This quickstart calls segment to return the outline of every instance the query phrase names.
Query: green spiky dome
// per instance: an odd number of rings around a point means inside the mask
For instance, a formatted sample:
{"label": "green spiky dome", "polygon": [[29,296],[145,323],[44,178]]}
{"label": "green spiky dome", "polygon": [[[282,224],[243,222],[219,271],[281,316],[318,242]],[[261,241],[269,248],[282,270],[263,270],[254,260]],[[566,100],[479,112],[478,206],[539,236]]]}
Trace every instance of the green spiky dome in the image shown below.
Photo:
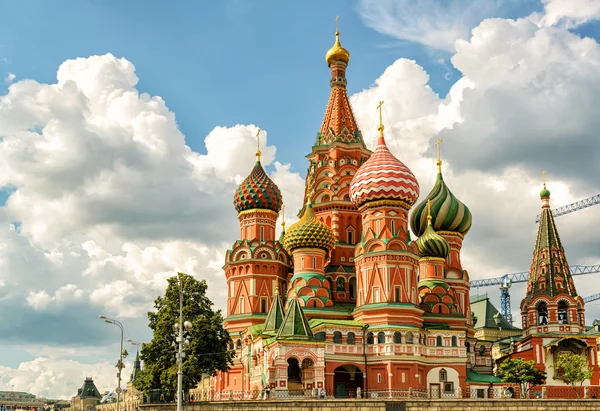
{"label": "green spiky dome", "polygon": [[429,217],[427,227],[422,235],[415,241],[419,250],[420,256],[423,257],[447,258],[450,250],[450,245],[444,238],[437,234],[433,228],[431,221],[431,217]]}
{"label": "green spiky dome", "polygon": [[325,224],[319,221],[314,212],[310,203],[306,207],[303,217],[297,222],[289,227],[284,238],[284,248],[290,252],[296,248],[307,247],[312,247],[321,248],[330,251],[335,246],[335,240],[332,230]]}
{"label": "green spiky dome", "polygon": [[540,193],[540,198],[549,198],[550,196],[550,191],[546,188],[546,184],[544,184],[544,186]]}
{"label": "green spiky dome", "polygon": [[240,212],[252,209],[266,209],[279,212],[282,206],[282,195],[276,184],[268,177],[259,160],[257,160],[253,169],[249,176],[240,184],[234,196],[234,205],[236,210]]}
{"label": "green spiky dome", "polygon": [[423,235],[427,228],[427,201],[431,200],[431,215],[433,220],[432,224],[435,231],[443,231],[456,232],[465,235],[471,227],[472,223],[472,216],[467,206],[460,201],[454,196],[445,183],[442,176],[441,171],[439,171],[433,188],[426,198],[414,208],[411,218],[411,227],[414,233],[418,236]]}

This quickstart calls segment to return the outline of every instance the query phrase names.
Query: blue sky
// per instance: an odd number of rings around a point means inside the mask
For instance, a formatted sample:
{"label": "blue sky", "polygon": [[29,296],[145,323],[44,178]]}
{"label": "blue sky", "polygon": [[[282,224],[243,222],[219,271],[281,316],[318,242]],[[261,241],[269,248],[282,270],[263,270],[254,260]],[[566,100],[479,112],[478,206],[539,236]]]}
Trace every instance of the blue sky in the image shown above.
{"label": "blue sky", "polygon": [[[35,1],[8,1],[3,13],[10,17],[0,27],[0,56],[9,60],[0,66],[0,71],[16,73],[18,79],[29,78],[48,83],[56,82],[56,68],[67,59],[107,53],[126,58],[136,65],[140,91],[162,96],[173,111],[189,145],[196,151],[205,152],[203,139],[216,125],[257,124],[269,130],[271,142],[278,143],[278,159],[303,169],[305,161],[297,156],[298,151],[308,153],[324,111],[329,92],[329,71],[324,60],[325,53],[334,41],[335,15],[340,15],[341,42],[350,50],[352,57],[348,73],[350,94],[368,88],[384,69],[400,57],[416,60],[431,76],[430,87],[443,96],[460,75],[448,64],[439,64],[440,59],[448,59],[449,53],[429,49],[380,34],[364,25],[356,10],[357,2],[343,0],[325,1],[310,0],[301,2],[268,0],[246,1],[160,1],[156,0],[100,1],[39,0]],[[498,10],[498,14],[527,15],[533,5],[525,1],[523,6],[508,10]],[[444,78],[449,71],[453,75],[448,79]]]}
{"label": "blue sky", "polygon": [[[55,84],[57,68],[66,60],[110,53],[134,63],[139,81],[135,89],[165,99],[189,145],[197,153],[206,154],[205,137],[216,127],[255,124],[268,131],[269,144],[277,147],[276,161],[292,166],[285,176],[300,197],[306,165],[306,159],[320,125],[328,99],[330,73],[323,57],[334,41],[335,15],[340,15],[341,42],[352,54],[347,74],[349,95],[374,88],[374,82],[389,68],[385,105],[399,103],[412,117],[390,111],[396,125],[385,132],[410,139],[389,142],[391,149],[419,176],[423,195],[428,192],[432,182],[423,177],[435,172],[426,150],[433,137],[429,122],[442,100],[430,95],[428,86],[443,99],[463,74],[449,60],[459,54],[447,47],[455,37],[428,46],[427,34],[437,29],[451,37],[454,27],[468,41],[471,29],[488,17],[517,18],[544,11],[539,0],[379,0],[384,4],[400,5],[395,29],[387,22],[368,24],[358,1],[227,0],[219,1],[136,0],[118,1],[16,0],[3,2],[0,30],[0,97],[8,93],[8,85],[1,81],[12,72],[16,82],[29,78],[45,84]],[[469,98],[458,102],[465,122],[443,132],[448,154],[445,178],[454,193],[472,208],[475,223],[465,243],[465,260],[473,278],[494,277],[506,272],[527,271],[535,236],[534,218],[539,212],[539,168],[551,166],[553,202],[557,206],[600,192],[595,173],[561,160],[589,156],[596,133],[595,112],[600,94],[592,92],[600,79],[576,69],[585,65],[585,59],[568,66],[568,47],[548,47],[548,67],[522,53],[519,44],[535,42],[520,31],[499,23],[486,28],[494,43],[461,55],[460,65],[471,73],[482,93],[470,90]],[[60,210],[47,213],[71,230],[28,244],[36,233],[25,228],[40,222],[15,206],[9,211],[23,220],[24,233],[16,239],[0,224],[0,245],[19,240],[10,265],[16,277],[37,274],[37,258],[44,252],[60,255],[80,251],[84,242],[94,240],[107,260],[82,258],[64,266],[43,260],[39,272],[45,273],[14,294],[23,305],[23,322],[62,330],[74,343],[64,351],[53,345],[54,337],[26,343],[0,340],[0,375],[16,375],[11,369],[42,356],[93,364],[114,358],[114,336],[96,317],[101,311],[110,315],[110,301],[87,303],[92,293],[123,279],[137,291],[117,304],[143,311],[155,296],[152,286],[165,271],[174,272],[194,260],[197,277],[209,276],[211,293],[223,289],[222,250],[203,237],[203,224],[215,219],[223,228],[228,245],[236,239],[237,229],[231,199],[235,186],[231,175],[212,175],[227,192],[226,199],[203,197],[196,203],[214,214],[198,216],[185,207],[173,209],[192,227],[198,227],[197,248],[176,243],[172,266],[163,261],[172,257],[168,249],[155,264],[136,266],[137,260],[121,250],[136,240],[136,222],[129,224],[126,216],[112,216],[124,229],[109,231],[105,243],[99,240],[95,225],[105,227],[91,215],[61,215]],[[509,87],[495,84],[486,62],[487,55],[498,58],[498,76],[510,76],[513,54],[502,53],[503,37],[493,38],[498,33],[513,36],[515,61],[527,61],[539,80],[550,79],[565,87],[565,106],[537,107],[539,116],[522,102],[537,101],[527,76],[517,73]],[[600,216],[600,210],[588,210],[560,219],[561,236],[572,264],[598,264],[598,239],[586,237],[587,218]],[[56,311],[37,311],[26,298],[43,291],[56,298],[56,289],[68,282],[77,285],[88,300],[55,305]],[[554,125],[544,123],[560,115],[581,122],[571,129],[560,130],[557,139],[573,145],[573,152],[539,155],[540,141]],[[147,225],[164,236],[140,241],[140,248],[157,247],[147,254],[160,254],[168,241],[190,240],[154,223],[165,215],[150,215]],[[481,136],[497,139],[517,135],[508,145],[525,155],[527,161],[515,160],[509,149],[490,154],[469,145]],[[21,187],[0,190],[0,204],[13,192],[36,185],[52,169],[32,168],[23,173],[29,180],[11,175],[9,181],[20,181]],[[170,168],[148,170],[148,192],[180,199],[199,194],[184,185],[181,198],[170,185],[153,187],[153,176],[171,172]],[[364,135],[368,135],[373,109],[367,91],[353,105]],[[124,316],[128,337],[141,341],[151,337],[144,316]],[[63,199],[38,187],[40,193],[21,190],[24,200],[40,201],[34,205],[53,207]],[[589,16],[589,21],[569,26],[570,33],[600,39],[598,17]],[[564,26],[547,30],[548,44],[581,44],[565,35]],[[512,104],[532,116],[530,122],[513,126]],[[517,307],[524,289],[520,284],[513,288],[513,309]],[[64,323],[77,320],[81,328],[69,336]],[[96,264],[104,271],[97,277],[81,275]],[[139,271],[116,268],[118,259],[126,260]],[[128,146],[111,153],[126,163]],[[244,174],[250,170],[254,153],[248,153],[248,166],[231,173]],[[553,84],[540,86],[541,95],[554,93]],[[418,66],[396,64],[399,58],[415,60]],[[560,169],[574,170],[571,177],[560,180]],[[429,75],[429,82],[418,83],[421,68]],[[72,369],[77,383],[78,370],[91,371],[92,365]],[[2,283],[4,272],[0,272],[0,313],[3,304]],[[498,291],[489,289],[493,302],[498,305]],[[61,182],[47,181],[47,185],[62,190]],[[586,106],[578,106],[580,96],[586,94]],[[223,294],[212,294],[212,298],[222,304]],[[413,88],[400,80],[408,78],[417,85]],[[600,161],[580,161],[591,168]],[[479,181],[493,181],[497,191]],[[529,139],[517,133],[526,127]],[[57,363],[57,369],[75,365]],[[73,168],[72,174],[87,171]],[[115,374],[109,366],[106,375]],[[71,392],[67,383],[61,389]],[[584,290],[595,286],[588,282]]]}

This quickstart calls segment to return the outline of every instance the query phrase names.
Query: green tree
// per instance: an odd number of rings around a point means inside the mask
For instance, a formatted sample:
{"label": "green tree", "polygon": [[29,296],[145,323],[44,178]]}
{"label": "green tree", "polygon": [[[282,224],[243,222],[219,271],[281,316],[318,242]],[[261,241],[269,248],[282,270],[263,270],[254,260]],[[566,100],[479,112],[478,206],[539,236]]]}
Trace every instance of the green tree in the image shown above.
{"label": "green tree", "polygon": [[520,385],[521,398],[525,398],[528,397],[529,390],[535,386],[543,384],[546,379],[546,373],[534,367],[536,363],[534,360],[528,361],[518,357],[505,360],[498,367],[496,375],[501,378],[503,383],[515,383]]}
{"label": "green tree", "polygon": [[553,366],[555,370],[555,378],[561,379],[566,383],[572,386],[579,398],[580,396],[580,388],[586,380],[591,379],[593,373],[587,367],[588,365],[586,360],[581,355],[573,353],[569,354],[563,352],[555,362]]}
{"label": "green tree", "polygon": [[213,375],[218,371],[227,371],[232,364],[234,352],[229,349],[231,342],[229,334],[223,327],[223,318],[220,310],[214,311],[212,308],[213,304],[206,295],[207,285],[204,280],[200,281],[189,275],[178,272],[178,275],[168,279],[168,284],[164,297],[157,297],[154,306],[156,311],[148,313],[149,326],[153,331],[153,338],[151,342],[143,345],[140,356],[145,366],[134,383],[137,389],[144,391],[159,389],[176,392],[177,382],[177,372],[175,340],[175,324],[179,322],[179,282],[183,292],[183,320],[192,322],[190,345],[186,349],[186,355],[183,362],[183,391],[187,392],[201,381],[203,373]]}

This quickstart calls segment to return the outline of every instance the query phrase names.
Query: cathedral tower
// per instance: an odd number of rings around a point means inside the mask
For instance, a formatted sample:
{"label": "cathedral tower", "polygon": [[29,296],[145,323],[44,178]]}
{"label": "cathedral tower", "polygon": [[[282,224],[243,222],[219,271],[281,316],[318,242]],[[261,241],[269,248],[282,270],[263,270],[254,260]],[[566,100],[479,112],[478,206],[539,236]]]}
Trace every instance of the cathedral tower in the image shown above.
{"label": "cathedral tower", "polygon": [[521,305],[522,325],[525,335],[536,333],[581,333],[585,332],[584,304],[583,300],[577,293],[550,207],[550,193],[545,184],[540,193],[542,208],[537,236],[531,264],[526,296]]}
{"label": "cathedral tower", "polygon": [[[411,229],[418,236],[423,236],[430,224],[433,230],[450,244],[450,250],[444,265],[442,278],[450,288],[454,291],[456,299],[456,312],[466,318],[468,323],[472,322],[469,296],[470,286],[468,272],[462,268],[461,257],[462,243],[472,224],[472,215],[467,206],[455,197],[446,184],[443,178],[442,169],[441,152],[440,147],[442,140],[437,140],[436,144],[438,152],[437,166],[438,170],[436,180],[432,189],[425,199],[415,207],[411,217]],[[422,279],[430,274],[420,273]]]}
{"label": "cathedral tower", "polygon": [[[234,205],[237,211],[240,224],[240,238],[227,253],[224,267],[228,289],[227,314],[224,324],[234,339],[236,334],[247,326],[263,323],[271,305],[275,300],[276,289],[286,289],[286,280],[290,267],[290,259],[282,244],[276,238],[276,221],[282,206],[282,196],[277,186],[268,176],[262,166],[260,149],[257,149],[255,166],[250,174],[239,186],[234,196]],[[257,135],[260,148],[260,128]]]}
{"label": "cathedral tower", "polygon": [[409,246],[408,221],[408,211],[419,197],[419,185],[413,173],[389,151],[385,141],[381,116],[382,101],[378,107],[380,114],[379,137],[375,152],[357,171],[352,181],[350,190],[352,200],[362,214],[362,238],[356,247],[357,297],[355,319],[369,323],[400,324],[421,327],[421,311],[418,307],[417,278],[417,263],[416,246]]}
{"label": "cathedral tower", "polygon": [[332,285],[331,296],[336,302],[354,302],[356,297],[356,285],[354,259],[354,247],[361,235],[360,213],[352,203],[349,195],[350,183],[356,171],[371,153],[366,147],[354,116],[347,94],[346,70],[350,59],[350,54],[340,43],[339,33],[336,28],[336,36],[334,46],[326,53],[326,60],[331,72],[330,86],[331,92],[323,121],[311,153],[307,156],[309,164],[306,180],[305,196],[310,194],[313,210],[318,219],[332,229],[335,241],[335,247],[330,256],[331,261],[325,274]]}

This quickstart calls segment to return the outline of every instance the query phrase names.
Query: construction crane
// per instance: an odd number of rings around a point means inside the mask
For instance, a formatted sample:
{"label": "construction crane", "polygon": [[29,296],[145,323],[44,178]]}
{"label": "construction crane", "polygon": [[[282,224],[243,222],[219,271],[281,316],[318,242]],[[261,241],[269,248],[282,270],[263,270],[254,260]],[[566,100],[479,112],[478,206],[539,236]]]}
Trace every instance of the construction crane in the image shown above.
{"label": "construction crane", "polygon": [[[557,217],[589,207],[600,204],[600,194],[578,201],[571,204],[567,205],[551,210],[553,217]],[[537,215],[536,219],[536,223],[539,223],[541,215]]]}
{"label": "construction crane", "polygon": [[[476,280],[471,281],[471,287],[475,288],[495,285],[499,285],[501,292],[500,311],[507,321],[512,324],[513,323],[511,309],[511,303],[509,290],[512,284],[515,283],[527,282],[529,277],[529,272],[517,272],[519,273],[506,274],[502,276],[488,279]],[[598,265],[592,265],[588,266],[576,265],[570,267],[571,275],[580,275],[600,272],[600,264]],[[586,298],[591,298],[590,302],[596,299],[600,299],[600,293]],[[583,300],[587,303],[586,299]]]}

